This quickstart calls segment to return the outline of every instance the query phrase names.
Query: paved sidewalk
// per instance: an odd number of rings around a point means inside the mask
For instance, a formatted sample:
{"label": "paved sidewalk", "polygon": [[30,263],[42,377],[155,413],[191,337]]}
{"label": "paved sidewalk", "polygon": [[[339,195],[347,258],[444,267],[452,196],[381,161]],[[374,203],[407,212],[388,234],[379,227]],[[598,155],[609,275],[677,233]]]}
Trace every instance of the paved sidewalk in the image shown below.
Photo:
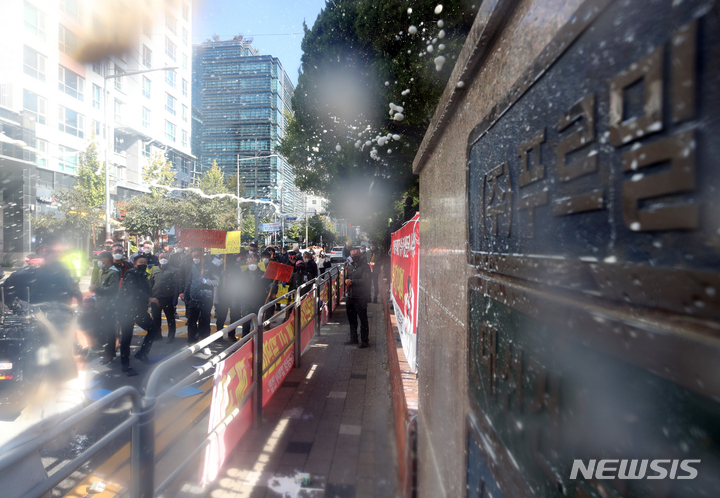
{"label": "paved sidewalk", "polygon": [[[370,348],[366,349],[343,345],[349,336],[345,307],[340,306],[312,343],[302,360],[302,367],[292,371],[264,411],[262,429],[249,431],[229,458],[216,483],[207,496],[215,498],[298,496],[327,497],[393,497],[398,495],[397,463],[387,362],[387,348],[382,305],[369,304]],[[301,488],[294,480],[298,472],[310,473],[310,487]]]}

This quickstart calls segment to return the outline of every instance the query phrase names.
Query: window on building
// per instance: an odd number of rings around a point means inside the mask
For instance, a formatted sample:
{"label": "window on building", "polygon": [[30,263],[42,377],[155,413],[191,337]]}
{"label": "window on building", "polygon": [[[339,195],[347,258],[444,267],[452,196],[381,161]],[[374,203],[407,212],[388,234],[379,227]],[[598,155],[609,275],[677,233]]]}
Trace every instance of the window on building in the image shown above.
{"label": "window on building", "polygon": [[173,142],[175,142],[176,138],[176,126],[172,123],[170,121],[166,121],[166,129],[165,134],[167,139]]}
{"label": "window on building", "polygon": [[101,107],[100,100],[101,102],[101,89],[98,85],[94,84],[93,83],[92,94],[92,107],[96,109],[100,109]]}
{"label": "window on building", "polygon": [[115,98],[114,103],[114,120],[117,122],[122,122],[123,107],[123,103]]}
{"label": "window on building", "polygon": [[46,57],[40,54],[36,51],[28,46],[24,46],[24,52],[23,56],[24,66],[24,73],[42,82],[46,81],[46,64],[47,60]]}
{"label": "window on building", "polygon": [[58,46],[60,51],[72,56],[77,52],[78,46],[78,39],[77,35],[63,26],[59,24],[58,35]]}
{"label": "window on building", "polygon": [[93,119],[92,124],[92,131],[96,137],[100,137],[102,132],[102,138],[105,138],[104,126],[102,126],[100,122]]}
{"label": "window on building", "polygon": [[166,94],[166,100],[165,109],[173,115],[176,115],[176,110],[175,106],[176,100],[174,97],[167,93]]}
{"label": "window on building", "polygon": [[188,81],[184,79],[182,81],[182,91],[183,97],[187,97],[188,96],[189,86]]}
{"label": "window on building", "polygon": [[142,92],[143,96],[147,98],[151,98],[151,81],[148,77],[144,76],[143,77],[143,81]]}
{"label": "window on building", "polygon": [[147,37],[151,37],[152,35],[152,22],[149,17],[145,17],[143,23],[143,32]]}
{"label": "window on building", "polygon": [[188,147],[188,132],[184,130],[182,130],[182,146],[184,147]]}
{"label": "window on building", "polygon": [[102,76],[102,67],[100,63],[98,62],[93,62],[92,65],[92,70],[97,74]]}
{"label": "window on building", "polygon": [[[116,77],[118,78],[114,78],[114,86],[116,90],[122,91],[122,83],[123,77]],[[114,64],[114,75],[123,74],[125,71],[116,64]]]}
{"label": "window on building", "polygon": [[189,33],[187,29],[183,27],[182,32],[182,40],[184,45],[187,46],[188,46],[189,42]]}
{"label": "window on building", "polygon": [[314,205],[318,204],[317,203],[317,202],[314,198],[312,201],[313,206]]}
{"label": "window on building", "polygon": [[42,40],[46,40],[46,26],[45,28],[46,21],[45,14],[35,7],[27,2],[24,2],[24,23],[26,30],[30,32]]}
{"label": "window on building", "polygon": [[182,118],[184,122],[187,122],[188,120],[188,108],[187,106],[183,104],[182,107]]}
{"label": "window on building", "polygon": [[76,98],[82,102],[84,99],[84,79],[74,72],[62,66],[58,66],[58,86],[59,90],[72,97]]}
{"label": "window on building", "polygon": [[61,145],[58,148],[58,155],[59,169],[64,172],[71,173],[76,173],[77,169],[78,151]]}
{"label": "window on building", "polygon": [[177,20],[173,15],[166,11],[165,16],[165,22],[166,26],[171,33],[175,35],[177,35]]}
{"label": "window on building", "polygon": [[165,77],[166,83],[172,87],[172,88],[176,88],[176,71],[174,70],[168,70],[166,71],[165,72]]}
{"label": "window on building", "polygon": [[150,110],[144,107],[142,109],[142,125],[145,129],[150,127]]}
{"label": "window on building", "polygon": [[62,106],[59,106],[59,130],[69,134],[80,138],[84,138],[84,116],[71,109],[66,108]]}
{"label": "window on building", "polygon": [[187,71],[188,69],[188,57],[186,54],[182,54],[182,67],[184,71]]}
{"label": "window on building", "polygon": [[60,0],[59,5],[59,11],[75,21],[80,22],[82,13],[81,8],[81,4],[80,0]]}
{"label": "window on building", "polygon": [[147,46],[143,45],[142,57],[143,59],[143,65],[147,68],[151,68],[152,66],[152,52]]}
{"label": "window on building", "polygon": [[47,190],[54,190],[54,173],[51,171],[37,170],[37,174],[36,185],[39,188],[43,188]]}
{"label": "window on building", "polygon": [[47,100],[25,89],[23,92],[23,108],[25,112],[32,115],[38,124],[47,124]]}
{"label": "window on building", "polygon": [[48,163],[47,154],[48,146],[47,141],[38,139],[36,139],[35,147],[36,151],[36,165],[47,167]]}
{"label": "window on building", "polygon": [[183,3],[182,8],[182,15],[184,20],[187,21],[189,20],[189,6],[185,3]]}
{"label": "window on building", "polygon": [[150,142],[143,142],[142,145],[142,156],[149,159],[151,156],[151,147]]}
{"label": "window on building", "polygon": [[176,62],[176,47],[174,43],[166,36],[165,39],[165,52],[168,57],[174,62]]}

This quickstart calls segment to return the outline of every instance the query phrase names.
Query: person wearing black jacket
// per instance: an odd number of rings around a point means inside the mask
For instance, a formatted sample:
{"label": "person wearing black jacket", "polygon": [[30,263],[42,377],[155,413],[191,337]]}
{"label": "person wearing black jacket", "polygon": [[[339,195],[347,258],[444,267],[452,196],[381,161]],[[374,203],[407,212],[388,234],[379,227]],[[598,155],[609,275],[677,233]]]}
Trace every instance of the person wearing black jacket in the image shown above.
{"label": "person wearing black jacket", "polygon": [[193,249],[192,254],[192,262],[184,290],[184,298],[186,305],[186,310],[188,333],[188,343],[193,344],[209,336],[214,293],[214,289],[219,285],[220,279],[215,265],[207,260],[203,266],[203,253],[201,249]]}
{"label": "person wearing black jacket", "polygon": [[350,326],[350,339],[346,344],[358,344],[358,318],[360,321],[360,334],[361,342],[358,348],[367,348],[369,345],[369,324],[367,314],[367,305],[370,300],[371,284],[371,273],[370,266],[366,263],[364,254],[358,249],[354,249],[351,253],[352,263],[349,267],[347,277],[345,281],[347,292],[347,300],[346,309]]}
{"label": "person wearing black jacket", "polygon": [[171,343],[174,341],[176,329],[175,314],[175,306],[177,297],[179,293],[179,273],[177,269],[169,264],[168,254],[162,252],[159,257],[160,266],[154,269],[150,277],[149,282],[151,290],[151,296],[157,299],[157,304],[151,304],[151,308],[152,318],[158,328],[161,328],[161,320],[162,312],[164,312],[167,320],[168,328],[168,337],[167,342]]}
{"label": "person wearing black jacket", "polygon": [[374,302],[377,303],[380,294],[379,285],[379,276],[382,270],[382,254],[374,241],[370,241],[370,250],[366,252],[365,256],[367,261],[371,268],[371,286],[374,291]]}
{"label": "person wearing black jacket", "polygon": [[310,281],[318,276],[318,267],[314,259],[314,256],[311,251],[306,251],[303,255],[303,260],[305,264],[307,274]]}
{"label": "person wearing black jacket", "polygon": [[[241,301],[241,305],[246,314],[253,313],[257,314],[262,306],[265,304],[273,282],[264,278],[264,272],[259,269],[257,256],[248,256],[247,261],[247,269],[241,273]],[[247,321],[243,326],[243,337],[250,332],[251,322]],[[262,316],[257,318],[262,321]]]}
{"label": "person wearing black jacket", "polygon": [[147,260],[144,255],[140,255],[135,258],[135,264],[134,268],[126,272],[121,285],[121,295],[125,309],[119,316],[122,334],[121,339],[121,360],[123,369],[126,373],[130,370],[129,363],[130,345],[132,340],[133,330],[135,323],[148,332],[147,333],[139,351],[135,354],[135,358],[145,363],[149,363],[148,354],[154,340],[161,337],[161,330],[152,319],[147,311],[148,303],[159,305],[159,300],[151,296],[151,291],[147,273]]}

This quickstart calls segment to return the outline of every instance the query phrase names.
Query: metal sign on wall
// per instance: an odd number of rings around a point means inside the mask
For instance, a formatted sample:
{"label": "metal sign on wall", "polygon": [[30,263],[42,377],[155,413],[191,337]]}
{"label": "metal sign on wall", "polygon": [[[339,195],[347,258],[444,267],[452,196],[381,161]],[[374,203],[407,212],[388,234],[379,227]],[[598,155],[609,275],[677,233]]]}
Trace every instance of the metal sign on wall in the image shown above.
{"label": "metal sign on wall", "polygon": [[[720,166],[720,10],[714,1],[613,1],[585,1],[505,97],[473,131],[467,143],[468,261],[484,272],[469,283],[468,392],[472,413],[469,425],[484,436],[476,440],[506,496],[720,496],[720,432],[720,333]],[[695,458],[702,461],[696,479],[666,478],[630,480],[570,479],[574,459],[638,459],[664,459],[672,462]],[[469,477],[474,453],[468,452]]]}

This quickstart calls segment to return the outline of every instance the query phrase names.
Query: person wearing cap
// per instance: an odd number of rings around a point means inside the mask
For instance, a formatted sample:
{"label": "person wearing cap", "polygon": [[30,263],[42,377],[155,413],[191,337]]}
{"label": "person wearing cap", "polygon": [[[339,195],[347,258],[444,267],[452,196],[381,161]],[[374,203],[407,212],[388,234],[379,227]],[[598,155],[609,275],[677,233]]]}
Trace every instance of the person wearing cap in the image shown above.
{"label": "person wearing cap", "polygon": [[121,359],[123,371],[131,375],[129,363],[130,346],[132,339],[134,323],[148,332],[139,350],[134,357],[144,363],[149,363],[148,354],[152,346],[153,341],[161,337],[161,330],[152,319],[147,310],[148,303],[158,305],[158,299],[151,297],[151,291],[147,271],[147,258],[143,255],[137,255],[134,267],[126,272],[122,282],[120,294],[126,308],[125,312],[120,314],[119,318],[121,327]]}
{"label": "person wearing cap", "polygon": [[96,284],[91,284],[89,290],[95,294],[95,311],[97,319],[95,333],[101,344],[104,344],[104,356],[100,363],[107,364],[115,358],[115,346],[116,342],[117,322],[115,310],[120,281],[120,271],[113,263],[112,252],[104,251],[98,257],[99,276]]}
{"label": "person wearing cap", "polygon": [[382,270],[382,263],[381,259],[382,255],[375,242],[370,240],[370,248],[365,256],[367,261],[371,268],[371,295],[375,295],[373,300],[376,304],[378,301],[378,296],[380,295],[379,284],[379,276]]}
{"label": "person wearing cap", "polygon": [[348,269],[347,277],[345,281],[347,292],[346,310],[350,327],[350,340],[345,344],[358,344],[358,318],[360,322],[360,343],[359,348],[367,348],[369,345],[369,324],[367,314],[367,305],[370,300],[371,272],[370,267],[365,261],[365,257],[361,250],[357,249],[353,249],[351,253],[352,262]]}
{"label": "person wearing cap", "polygon": [[[271,280],[263,278],[264,272],[259,268],[257,255],[248,255],[246,262],[248,268],[242,272],[241,279],[242,283],[241,285],[240,304],[246,314],[255,313],[256,315],[265,303],[272,284]],[[243,337],[249,333],[251,324],[250,322],[246,322],[243,326]],[[257,318],[262,321],[262,316]]]}
{"label": "person wearing cap", "polygon": [[196,248],[192,252],[192,265],[188,274],[183,294],[186,305],[186,310],[188,333],[188,343],[193,344],[209,336],[212,310],[213,306],[214,291],[220,283],[219,273],[215,271],[216,267],[209,260],[203,265],[204,255],[202,249]]}
{"label": "person wearing cap", "polygon": [[146,264],[148,268],[152,268],[160,264],[157,256],[152,253],[153,243],[149,240],[143,244],[143,248],[131,257],[131,263],[135,264],[135,260],[138,256],[143,255],[146,259]]}
{"label": "person wearing cap", "polygon": [[251,242],[249,245],[248,253],[249,257],[251,255],[257,257],[258,257],[258,246],[256,242]]}
{"label": "person wearing cap", "polygon": [[175,310],[176,300],[179,293],[179,273],[177,269],[169,264],[169,256],[166,252],[159,255],[159,266],[154,268],[149,280],[151,291],[151,296],[157,299],[157,304],[151,303],[151,310],[152,318],[158,328],[161,329],[161,321],[162,313],[165,313],[168,326],[168,337],[167,342],[171,344],[174,340],[176,331]]}

